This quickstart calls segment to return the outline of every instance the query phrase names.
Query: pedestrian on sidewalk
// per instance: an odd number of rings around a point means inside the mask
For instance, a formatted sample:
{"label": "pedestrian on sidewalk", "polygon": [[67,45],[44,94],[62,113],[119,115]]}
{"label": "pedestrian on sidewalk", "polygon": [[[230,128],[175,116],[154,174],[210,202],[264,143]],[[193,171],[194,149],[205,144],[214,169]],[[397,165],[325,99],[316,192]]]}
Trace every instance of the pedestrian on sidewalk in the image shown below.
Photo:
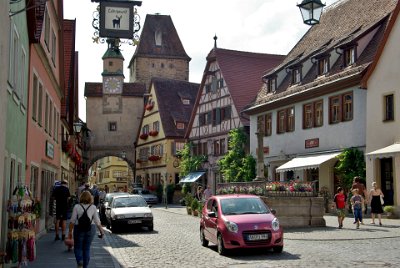
{"label": "pedestrian on sidewalk", "polygon": [[70,197],[70,194],[67,182],[65,180],[61,180],[61,185],[56,187],[53,191],[52,195],[56,202],[56,213],[55,234],[55,240],[60,240],[59,231],[60,226],[61,226],[61,230],[62,238],[60,239],[64,240],[65,238],[66,223],[67,219],[68,205],[68,201]]}
{"label": "pedestrian on sidewalk", "polygon": [[[97,209],[93,204],[93,198],[92,194],[88,191],[83,191],[80,197],[80,204],[76,204],[73,210],[69,227],[69,231],[68,238],[71,239],[73,232],[74,246],[74,252],[78,267],[79,268],[87,268],[90,260],[90,247],[96,232],[96,225],[100,233],[99,237],[102,238],[104,234],[100,221],[98,216]],[[90,226],[88,230],[82,224],[83,220],[81,220],[87,216],[90,222]]]}
{"label": "pedestrian on sidewalk", "polygon": [[[353,180],[353,182],[351,190],[356,189],[358,189],[358,194],[363,197],[364,202],[362,205],[362,212],[365,216],[367,213],[368,208],[367,203],[368,199],[367,190],[365,186],[361,181],[361,179],[359,176],[355,176]],[[361,224],[364,224],[362,221]]]}
{"label": "pedestrian on sidewalk", "polygon": [[346,215],[345,209],[346,201],[346,196],[342,187],[338,187],[337,190],[337,192],[334,197],[334,201],[336,206],[336,209],[338,217],[338,221],[339,227],[337,228],[342,229],[343,227],[343,222]]}
{"label": "pedestrian on sidewalk", "polygon": [[379,216],[378,217],[380,227],[381,225],[382,227],[381,216],[382,212],[383,214],[383,210],[381,200],[384,196],[380,188],[378,188],[376,182],[373,182],[372,184],[373,190],[372,188],[369,195],[370,201],[371,211],[371,215],[372,221],[371,219],[371,224],[375,224],[375,215]]}
{"label": "pedestrian on sidewalk", "polygon": [[362,221],[362,205],[364,202],[364,200],[362,196],[360,194],[359,196],[358,189],[356,188],[352,190],[353,195],[351,198],[351,202],[355,220],[357,230],[358,229],[359,229],[360,224]]}

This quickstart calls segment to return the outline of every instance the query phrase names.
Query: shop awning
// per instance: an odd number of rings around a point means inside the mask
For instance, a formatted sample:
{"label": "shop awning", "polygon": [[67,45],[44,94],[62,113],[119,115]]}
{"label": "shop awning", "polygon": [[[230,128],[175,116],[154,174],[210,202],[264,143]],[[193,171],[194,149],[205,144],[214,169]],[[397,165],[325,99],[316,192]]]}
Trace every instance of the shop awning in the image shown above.
{"label": "shop awning", "polygon": [[190,173],[186,176],[181,179],[179,183],[191,183],[197,181],[201,176],[205,174],[205,172],[194,172]]}
{"label": "shop awning", "polygon": [[400,143],[395,143],[391,145],[374,151],[366,154],[368,156],[375,158],[387,158],[396,156],[396,155],[400,154]]}
{"label": "shop awning", "polygon": [[329,160],[334,158],[340,154],[340,152],[335,152],[337,153],[332,153],[315,155],[311,156],[297,157],[293,159],[282,165],[275,170],[278,172],[284,172],[292,170],[297,170],[310,169],[317,168],[323,163]]}

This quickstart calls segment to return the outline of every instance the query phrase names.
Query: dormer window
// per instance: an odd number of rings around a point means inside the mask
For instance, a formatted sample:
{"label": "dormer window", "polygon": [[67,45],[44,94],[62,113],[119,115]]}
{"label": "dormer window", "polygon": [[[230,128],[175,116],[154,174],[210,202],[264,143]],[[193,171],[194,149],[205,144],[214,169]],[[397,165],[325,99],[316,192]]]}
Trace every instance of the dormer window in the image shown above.
{"label": "dormer window", "polygon": [[224,87],[224,78],[223,80],[222,78],[218,80],[218,87],[219,89]]}
{"label": "dormer window", "polygon": [[300,83],[302,78],[301,71],[301,67],[299,66],[300,67],[296,67],[292,69],[292,84],[296,84]]}
{"label": "dormer window", "polygon": [[183,105],[189,105],[190,104],[190,100],[188,99],[182,98],[181,100]]}
{"label": "dormer window", "polygon": [[350,66],[355,63],[356,59],[356,47],[354,46],[347,48],[344,51],[344,65],[345,67]]}
{"label": "dormer window", "polygon": [[182,122],[176,122],[176,127],[178,130],[182,130],[185,129],[185,124]]}
{"label": "dormer window", "polygon": [[276,78],[269,78],[267,81],[266,86],[267,84],[267,93],[275,92],[276,90]]}
{"label": "dormer window", "polygon": [[156,46],[161,46],[162,42],[162,32],[159,30],[158,29],[155,33],[155,42]]}
{"label": "dormer window", "polygon": [[318,74],[319,76],[324,75],[328,73],[330,68],[329,63],[329,58],[327,55],[326,57],[320,58],[318,61]]}

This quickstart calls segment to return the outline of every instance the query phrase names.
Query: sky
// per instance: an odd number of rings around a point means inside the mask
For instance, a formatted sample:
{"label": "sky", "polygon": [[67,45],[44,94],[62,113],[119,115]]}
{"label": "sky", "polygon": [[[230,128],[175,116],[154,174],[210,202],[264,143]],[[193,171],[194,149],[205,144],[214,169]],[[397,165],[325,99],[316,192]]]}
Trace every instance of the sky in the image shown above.
{"label": "sky", "polygon": [[[284,55],[288,53],[307,31],[311,27],[304,24],[297,4],[302,1],[288,0],[196,0],[142,0],[142,6],[137,8],[142,26],[145,20],[146,14],[153,14],[170,15],[186,52],[191,58],[189,69],[189,82],[200,83],[206,63],[206,57],[214,45],[213,36],[217,36],[217,47],[227,49],[252,52]],[[108,45],[93,43],[92,39],[94,31],[92,25],[93,15],[98,3],[93,3],[89,0],[64,0],[64,19],[76,19],[76,50],[79,56],[79,117],[86,122],[86,102],[84,96],[84,86],[86,82],[102,82],[101,74],[103,67],[102,57],[106,51]],[[121,50],[125,60],[124,65],[125,82],[129,82],[129,72],[128,65],[136,47],[123,43]],[[327,0],[322,2],[328,6],[339,0]]]}

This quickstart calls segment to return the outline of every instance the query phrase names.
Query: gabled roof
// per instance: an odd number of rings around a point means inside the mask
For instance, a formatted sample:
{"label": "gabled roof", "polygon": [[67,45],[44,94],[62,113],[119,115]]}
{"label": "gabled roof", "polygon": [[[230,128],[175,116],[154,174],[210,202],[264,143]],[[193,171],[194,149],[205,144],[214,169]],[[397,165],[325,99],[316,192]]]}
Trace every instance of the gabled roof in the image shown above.
{"label": "gabled roof", "polygon": [[354,65],[346,68],[342,68],[341,58],[332,65],[329,74],[324,77],[318,77],[316,80],[316,64],[309,70],[307,74],[303,73],[303,78],[301,83],[297,85],[290,85],[290,74],[289,72],[274,94],[267,94],[265,84],[261,89],[255,101],[252,105],[246,112],[250,114],[252,110],[259,108],[264,104],[301,93],[313,88],[318,87],[354,77],[358,77],[357,83],[359,83],[362,77],[376,53],[378,45],[382,38],[387,25],[388,19],[398,0],[370,0],[366,1],[352,0],[338,0],[337,2],[325,9],[321,16],[320,23],[311,27],[309,30],[294,47],[279,66],[265,74],[265,77],[272,76],[285,69],[310,60],[310,58],[317,55],[326,54],[339,48],[356,43],[361,38],[372,32],[376,29],[377,31]]}
{"label": "gabled roof", "polygon": [[[203,76],[201,86],[203,89],[207,77],[207,73],[212,62],[217,62],[236,109],[240,113],[247,104],[254,99],[262,84],[262,76],[264,72],[276,66],[284,59],[285,55],[280,55],[257,53],[238,51],[225,49],[214,47],[207,56],[207,62]],[[191,120],[195,120],[194,119],[202,92],[199,90],[196,102],[196,107],[193,111]],[[248,119],[241,116],[241,120],[244,125],[248,125]],[[192,121],[190,127],[191,127],[193,123]]]}
{"label": "gabled roof", "polygon": [[[175,27],[170,16],[168,15],[151,15],[147,14],[140,37],[140,41],[136,48],[135,52],[128,66],[130,66],[134,58],[138,57],[165,58],[184,59],[190,61],[191,59],[185,51]],[[157,46],[156,43],[155,36],[156,32],[161,32],[161,45]]]}
{"label": "gabled roof", "polygon": [[[135,83],[124,83],[123,85],[122,96],[131,97],[143,97],[146,89],[145,84],[141,83]],[[99,82],[87,82],[85,83],[85,87],[84,96],[87,97],[102,97],[103,95],[103,84]]]}
{"label": "gabled roof", "polygon": [[399,1],[393,13],[386,31],[382,41],[379,46],[378,51],[375,56],[373,63],[372,63],[362,81],[361,86],[361,87],[366,88],[367,88],[368,81],[371,75],[375,69],[378,63],[390,34],[398,18],[400,10],[400,1]]}
{"label": "gabled roof", "polygon": [[[166,138],[183,138],[188,127],[188,125],[195,101],[199,88],[199,84],[185,81],[161,78],[152,78],[151,85],[153,85],[154,91],[156,95],[158,110],[161,120],[161,122]],[[185,129],[181,130],[176,128],[176,122],[181,122],[185,124]],[[184,105],[181,98],[188,99],[190,104]]]}

